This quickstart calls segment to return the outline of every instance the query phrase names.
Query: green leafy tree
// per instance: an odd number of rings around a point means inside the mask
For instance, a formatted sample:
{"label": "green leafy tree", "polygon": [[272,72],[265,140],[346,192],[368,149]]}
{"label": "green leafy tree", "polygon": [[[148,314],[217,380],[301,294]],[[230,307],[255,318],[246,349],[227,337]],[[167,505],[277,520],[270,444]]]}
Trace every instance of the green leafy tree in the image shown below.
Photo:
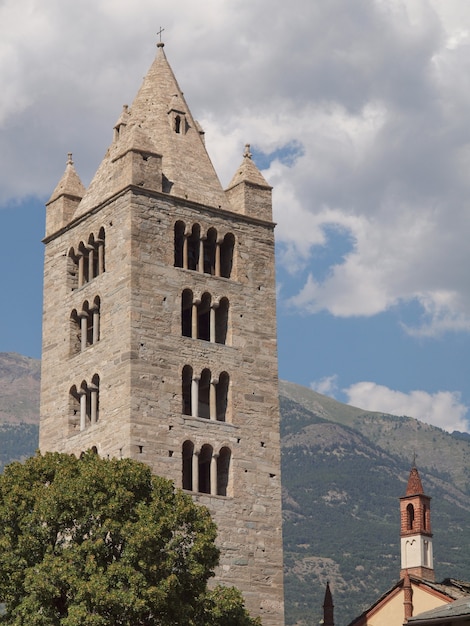
{"label": "green leafy tree", "polygon": [[219,553],[215,544],[216,528],[206,508],[199,506],[167,480],[152,476],[148,466],[129,460],[105,460],[90,452],[78,459],[71,455],[48,453],[30,458],[24,464],[12,463],[0,478],[0,598],[6,608],[0,622],[16,626],[168,626],[173,625],[254,626],[260,622],[249,617],[238,590],[219,586],[209,591],[207,584],[218,561]]}

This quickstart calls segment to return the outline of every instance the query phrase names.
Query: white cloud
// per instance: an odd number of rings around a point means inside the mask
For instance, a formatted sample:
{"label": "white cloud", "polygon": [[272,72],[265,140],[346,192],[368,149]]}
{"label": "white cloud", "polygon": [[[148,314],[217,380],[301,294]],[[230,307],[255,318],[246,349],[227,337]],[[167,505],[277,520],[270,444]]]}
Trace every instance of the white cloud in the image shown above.
{"label": "white cloud", "polygon": [[334,397],[338,389],[338,376],[335,374],[325,377],[321,378],[320,380],[314,381],[310,383],[310,388],[318,393],[329,396]]}
{"label": "white cloud", "polygon": [[357,382],[343,391],[347,396],[347,403],[366,410],[377,411],[400,416],[404,415],[415,418],[432,425],[437,426],[450,432],[457,430],[466,432],[469,428],[469,422],[467,417],[468,409],[461,401],[460,393],[453,391],[439,391],[435,393],[430,393],[420,390],[416,390],[406,393],[390,389],[372,382]]}
{"label": "white cloud", "polygon": [[[466,270],[470,263],[470,177],[470,75],[469,34],[464,25],[470,23],[470,9],[467,0],[386,0],[332,0],[325,4],[314,0],[295,0],[289,6],[279,0],[225,2],[181,0],[176,11],[171,1],[84,0],[78,4],[53,0],[4,0],[0,5],[0,204],[30,195],[48,196],[63,172],[67,152],[72,151],[77,168],[85,184],[90,180],[111,138],[113,125],[124,103],[130,103],[150,63],[159,26],[163,25],[167,54],[192,109],[205,128],[208,150],[225,185],[240,161],[244,143],[249,142],[267,154],[294,141],[303,151],[292,164],[273,161],[265,174],[274,187],[274,207],[281,262],[292,274],[305,277],[304,285],[290,303],[305,312],[327,311],[341,317],[374,315],[406,302],[419,302],[424,318],[408,332],[425,335],[470,328],[470,285]],[[338,228],[349,237],[353,248],[318,278],[310,268],[315,249],[329,247],[327,229]]]}

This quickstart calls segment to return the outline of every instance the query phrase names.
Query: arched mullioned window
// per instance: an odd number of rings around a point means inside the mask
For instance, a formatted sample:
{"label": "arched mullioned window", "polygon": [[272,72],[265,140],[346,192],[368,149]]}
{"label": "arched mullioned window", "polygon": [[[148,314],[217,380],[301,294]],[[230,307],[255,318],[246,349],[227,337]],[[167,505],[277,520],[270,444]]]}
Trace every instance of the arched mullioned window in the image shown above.
{"label": "arched mullioned window", "polygon": [[98,374],[95,374],[89,383],[84,379],[79,386],[73,385],[69,392],[69,404],[70,414],[69,423],[72,430],[78,430],[83,431],[91,425],[97,424],[99,417],[99,391],[100,379]]}
{"label": "arched mullioned window", "polygon": [[198,459],[198,492],[211,494],[211,465],[213,454],[213,448],[208,444],[204,444],[200,451]]}
{"label": "arched mullioned window", "polygon": [[224,446],[219,452],[217,460],[217,495],[226,496],[228,495],[229,478],[229,474],[231,457],[231,451],[228,447]]}
{"label": "arched mullioned window", "polygon": [[207,233],[203,248],[204,248],[204,273],[208,274],[215,275],[216,271],[216,258],[217,236],[217,232],[214,228],[210,228]]}
{"label": "arched mullioned window", "polygon": [[211,397],[211,374],[210,370],[206,368],[201,373],[199,384],[199,389],[198,416],[200,417],[210,419]]}
{"label": "arched mullioned window", "polygon": [[422,513],[422,526],[423,530],[428,530],[427,527],[427,508],[425,504],[423,504]]}
{"label": "arched mullioned window", "polygon": [[72,431],[80,429],[80,396],[78,392],[77,388],[74,384],[69,391],[69,429]]}
{"label": "arched mullioned window", "polygon": [[226,372],[222,372],[219,377],[218,382],[216,386],[216,417],[217,421],[226,421],[227,413],[228,402],[229,386],[229,376]]}
{"label": "arched mullioned window", "polygon": [[228,233],[230,234],[226,234],[220,247],[220,276],[227,278],[231,277],[233,266],[233,259],[235,239],[232,233]]}
{"label": "arched mullioned window", "polygon": [[200,303],[197,308],[197,336],[198,338],[206,341],[210,341],[211,335],[211,303],[212,299],[210,293],[204,293],[201,298]]}
{"label": "arched mullioned window", "polygon": [[90,345],[94,345],[100,340],[101,332],[100,316],[101,314],[101,300],[99,296],[96,296],[94,299],[90,309],[90,322],[88,332],[88,340]]}
{"label": "arched mullioned window", "polygon": [[185,267],[184,262],[184,256],[186,252],[185,247],[185,231],[186,227],[185,223],[181,221],[176,221],[174,228],[174,266],[182,268]]}
{"label": "arched mullioned window", "polygon": [[78,255],[73,247],[69,251],[67,257],[67,288],[71,290],[77,289],[78,285]]}
{"label": "arched mullioned window", "polygon": [[230,477],[231,451],[229,447],[223,445],[218,454],[214,452],[213,446],[206,443],[202,445],[199,451],[197,451],[193,442],[187,439],[183,444],[182,449],[182,486],[184,490],[193,491],[214,495],[225,496],[229,495]]}
{"label": "arched mullioned window", "polygon": [[410,502],[407,506],[406,510],[407,516],[407,528],[408,530],[412,530],[414,526],[414,516],[415,518],[414,511],[414,507]]}
{"label": "arched mullioned window", "polygon": [[200,226],[196,223],[192,228],[191,233],[187,241],[187,262],[185,265],[188,269],[193,270],[197,270],[199,265],[200,245]]}
{"label": "arched mullioned window", "polygon": [[82,241],[78,245],[79,267],[79,287],[83,286],[84,284],[88,283],[89,279],[88,250],[87,252],[86,244]]}
{"label": "arched mullioned window", "polygon": [[88,346],[98,343],[100,336],[100,308],[101,302],[99,296],[96,296],[91,304],[86,299],[78,312],[75,308],[72,312],[70,317],[71,327],[71,354],[75,354],[86,349]]}
{"label": "arched mullioned window", "polygon": [[99,394],[100,378],[98,374],[94,374],[92,378],[91,384],[89,385],[90,409],[90,418],[91,424],[98,422],[99,418],[99,413],[100,409],[99,404]]}
{"label": "arched mullioned window", "polygon": [[182,375],[182,413],[189,416],[192,415],[192,395],[194,395],[193,386],[193,369],[188,364],[183,368]]}
{"label": "arched mullioned window", "polygon": [[73,355],[79,353],[81,350],[81,319],[76,309],[73,309],[70,318],[70,354]]}
{"label": "arched mullioned window", "polygon": [[86,248],[88,255],[88,281],[92,280],[96,276],[98,275],[98,264],[97,251],[95,245],[95,239],[93,234],[91,234],[88,239],[87,243]]}
{"label": "arched mullioned window", "polygon": [[174,266],[216,276],[227,278],[232,277],[234,259],[235,239],[233,233],[228,233],[221,239],[214,227],[209,228],[204,235],[199,224],[192,224],[190,234],[184,221],[178,220],[174,226]]}
{"label": "arched mullioned window", "polygon": [[190,289],[185,289],[182,294],[181,305],[181,322],[182,336],[191,337],[193,333],[192,326],[192,319],[193,297],[193,293]]}
{"label": "arched mullioned window", "polygon": [[181,305],[181,328],[182,336],[190,337],[197,339],[224,344],[227,343],[228,335],[229,313],[229,303],[228,299],[224,297],[218,302],[214,302],[211,295],[206,292],[202,295],[200,299],[195,299],[193,293],[190,289],[186,289],[182,292]]}
{"label": "arched mullioned window", "polygon": [[95,243],[97,247],[98,259],[98,264],[97,275],[100,275],[105,272],[105,231],[104,227],[101,227],[98,234],[98,238],[96,239]]}
{"label": "arched mullioned window", "polygon": [[81,240],[76,248],[72,247],[69,251],[67,258],[67,267],[68,285],[71,290],[81,287],[105,271],[105,232],[104,228],[100,228],[97,237],[92,232],[86,241]]}
{"label": "arched mullioned window", "polygon": [[215,311],[215,342],[217,343],[224,344],[228,343],[229,312],[229,303],[228,298],[224,297],[220,299],[219,304]]}
{"label": "arched mullioned window", "polygon": [[203,369],[200,374],[195,374],[189,365],[185,365],[182,371],[182,414],[190,416],[203,418],[218,421],[229,421],[230,414],[229,393],[230,381],[228,372],[222,372],[218,378],[213,377],[211,371],[207,368]]}
{"label": "arched mullioned window", "polygon": [[193,490],[193,464],[194,444],[188,440],[183,443],[182,454],[182,488],[186,490]]}

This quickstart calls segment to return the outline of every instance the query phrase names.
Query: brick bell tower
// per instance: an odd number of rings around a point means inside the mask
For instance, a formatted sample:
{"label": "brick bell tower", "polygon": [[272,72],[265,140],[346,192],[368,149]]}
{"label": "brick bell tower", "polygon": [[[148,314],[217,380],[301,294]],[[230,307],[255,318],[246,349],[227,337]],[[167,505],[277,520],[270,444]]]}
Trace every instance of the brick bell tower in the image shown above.
{"label": "brick bell tower", "polygon": [[205,148],[203,131],[193,118],[164,53],[163,43],[159,43],[157,54],[131,107],[125,106],[115,126],[112,142],[88,189],[81,184],[70,154],[64,174],[47,204],[45,245],[40,450],[79,454],[90,447],[103,457],[129,457],[148,463],[155,474],[165,476],[209,508],[217,524],[221,559],[216,581],[241,588],[250,613],[261,616],[264,626],[284,626],[280,453],[275,300],[274,235],[270,187],[252,160],[248,145],[228,189],[223,191]]}
{"label": "brick bell tower", "polygon": [[406,495],[400,498],[400,517],[401,527],[400,531],[401,543],[401,565],[400,578],[404,578],[407,574],[430,581],[435,581],[435,576],[433,565],[433,560],[430,503],[431,498],[425,495],[417,468],[414,464],[411,469],[407,486]]}

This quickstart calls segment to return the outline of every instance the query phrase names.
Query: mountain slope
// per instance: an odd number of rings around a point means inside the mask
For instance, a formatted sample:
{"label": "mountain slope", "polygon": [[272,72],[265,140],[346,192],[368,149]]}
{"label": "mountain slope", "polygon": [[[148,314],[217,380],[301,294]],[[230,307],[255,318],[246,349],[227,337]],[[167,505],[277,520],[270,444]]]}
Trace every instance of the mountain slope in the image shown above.
{"label": "mountain slope", "polygon": [[4,424],[0,423],[0,473],[3,472],[4,466],[14,461],[22,461],[34,454],[38,446],[38,424],[32,424],[23,423],[15,424]]}
{"label": "mountain slope", "polygon": [[443,430],[406,416],[399,417],[383,413],[369,411],[343,404],[333,399],[298,385],[280,380],[280,396],[292,400],[315,415],[336,423],[342,424],[360,432],[382,449],[405,459],[410,463],[416,453],[417,463],[420,468],[426,468],[440,476],[450,479],[462,490],[470,493],[470,438],[460,433],[450,434]]}
{"label": "mountain slope", "polygon": [[0,353],[0,423],[18,423],[22,422],[31,424],[38,423],[39,417],[40,361],[13,353]]}
{"label": "mountain slope", "polygon": [[[421,457],[421,436],[426,447],[429,437],[445,441],[445,449],[453,450],[447,466],[457,466],[457,475],[469,453],[469,445],[438,429],[418,423],[422,428],[416,428],[416,420],[371,413],[343,405],[303,388],[296,396],[297,386],[282,382],[281,389],[282,440],[283,445],[282,460],[286,601],[286,624],[315,624],[321,619],[321,608],[326,581],[330,580],[335,606],[335,623],[340,626],[348,623],[397,581],[399,574],[399,497],[405,493],[412,455],[408,456],[406,442],[416,434],[417,450]],[[449,474],[440,470],[432,458],[425,464],[418,463],[425,492],[432,496],[432,517],[434,536],[434,564],[438,581],[448,576],[469,580],[470,576],[470,495],[467,489],[458,488]],[[384,448],[376,444],[376,433],[388,428],[400,424],[391,431],[396,440],[386,441]],[[298,397],[302,404],[292,401],[291,397]],[[372,420],[373,428],[367,427]]]}
{"label": "mountain slope", "polygon": [[[397,581],[399,573],[399,497],[405,493],[411,461],[415,452],[425,492],[432,497],[433,546],[437,581],[447,577],[470,580],[470,438],[464,434],[450,434],[410,418],[370,412],[343,404],[292,383],[280,382],[282,453],[286,608],[286,625],[318,624],[322,616],[322,604],[326,581],[330,580],[335,607],[335,624],[345,626]],[[6,463],[32,455],[38,446],[39,362],[19,355],[0,353],[0,472]]]}

